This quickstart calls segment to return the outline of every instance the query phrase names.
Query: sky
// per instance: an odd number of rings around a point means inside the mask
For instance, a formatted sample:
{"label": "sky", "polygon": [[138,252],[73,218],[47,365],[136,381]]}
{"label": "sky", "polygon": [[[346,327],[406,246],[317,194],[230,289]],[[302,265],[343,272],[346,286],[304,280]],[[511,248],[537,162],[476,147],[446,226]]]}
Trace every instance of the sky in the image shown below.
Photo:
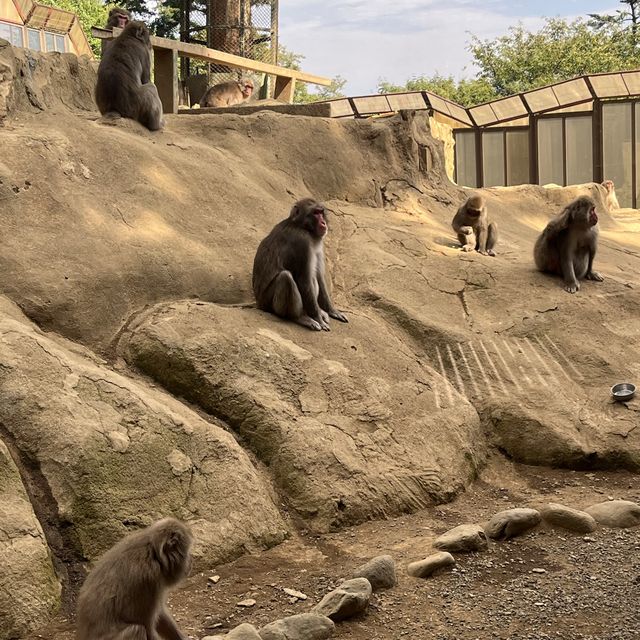
{"label": "sky", "polygon": [[346,93],[353,96],[375,93],[379,78],[402,86],[412,76],[440,74],[458,78],[475,76],[470,53],[466,49],[471,33],[482,39],[489,39],[506,33],[510,27],[522,23],[527,29],[535,30],[541,26],[545,16],[573,18],[593,13],[612,13],[622,6],[615,0],[538,0],[534,2],[517,0],[279,0],[280,43],[293,52],[303,55],[302,70],[331,78],[339,75],[347,80]]}

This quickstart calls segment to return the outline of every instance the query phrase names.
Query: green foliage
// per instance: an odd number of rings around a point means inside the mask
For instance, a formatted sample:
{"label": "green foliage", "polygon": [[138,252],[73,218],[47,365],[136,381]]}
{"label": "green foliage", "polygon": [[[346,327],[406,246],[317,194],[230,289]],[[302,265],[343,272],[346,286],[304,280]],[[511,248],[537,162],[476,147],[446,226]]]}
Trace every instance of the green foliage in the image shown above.
{"label": "green foliage", "polygon": [[598,27],[581,19],[571,22],[561,19],[548,19],[539,32],[527,32],[522,25],[510,29],[508,34],[492,40],[481,40],[473,35],[469,48],[479,69],[478,78],[487,82],[499,96],[506,96],[585,74],[636,68],[640,63],[640,57],[633,41],[631,30],[614,21],[605,23]]}
{"label": "green foliage", "polygon": [[[332,79],[331,85],[326,87],[322,87],[316,92],[309,92],[309,85],[300,82],[296,83],[293,102],[297,104],[305,103],[309,103],[337,98],[344,97],[343,89],[347,81],[339,75]],[[305,56],[287,50],[284,46],[280,45],[278,55],[278,65],[284,67],[296,70],[301,71],[301,64]]]}
{"label": "green foliage", "polygon": [[91,26],[103,26],[107,21],[108,9],[104,6],[100,0],[37,0],[42,4],[73,12],[77,15],[81,26],[86,35],[95,56],[100,56],[101,45],[99,40],[91,36]]}
{"label": "green foliage", "polygon": [[407,91],[430,91],[442,97],[447,98],[464,106],[470,106],[493,100],[497,95],[490,83],[484,79],[464,79],[457,81],[451,76],[443,76],[439,74],[431,76],[420,76],[411,78],[404,86],[395,85],[380,79],[377,88],[378,93],[389,93]]}

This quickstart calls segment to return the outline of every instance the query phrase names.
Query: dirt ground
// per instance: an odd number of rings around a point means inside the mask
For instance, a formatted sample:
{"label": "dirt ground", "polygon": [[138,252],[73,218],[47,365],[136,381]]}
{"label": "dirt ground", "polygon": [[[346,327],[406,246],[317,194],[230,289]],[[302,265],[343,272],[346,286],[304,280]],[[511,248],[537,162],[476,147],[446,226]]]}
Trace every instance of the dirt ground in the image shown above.
{"label": "dirt ground", "polygon": [[[557,502],[581,508],[611,498],[640,501],[640,484],[636,475],[624,472],[582,472],[553,470],[509,463],[495,457],[483,477],[455,502],[383,522],[372,522],[334,534],[315,536],[304,533],[267,552],[245,556],[234,562],[194,574],[170,599],[171,611],[191,639],[224,632],[246,621],[259,627],[281,617],[306,612],[364,560],[389,552],[397,562],[398,586],[374,595],[366,615],[337,625],[334,637],[357,640],[397,640],[404,637],[428,640],[483,640],[487,639],[534,640],[633,640],[640,637],[638,594],[640,587],[640,529],[618,530],[600,528],[587,536],[541,526],[529,534],[506,542],[492,543],[486,553],[456,554],[457,568],[426,580],[407,577],[406,564],[430,555],[433,537],[461,523],[484,521],[495,512],[512,507]],[[72,640],[73,628],[68,619],[63,618],[31,637],[55,640]],[[299,590],[309,598],[292,603],[283,588]],[[252,608],[238,607],[239,602],[250,597],[257,602]],[[215,585],[209,578],[217,575],[221,578]]]}

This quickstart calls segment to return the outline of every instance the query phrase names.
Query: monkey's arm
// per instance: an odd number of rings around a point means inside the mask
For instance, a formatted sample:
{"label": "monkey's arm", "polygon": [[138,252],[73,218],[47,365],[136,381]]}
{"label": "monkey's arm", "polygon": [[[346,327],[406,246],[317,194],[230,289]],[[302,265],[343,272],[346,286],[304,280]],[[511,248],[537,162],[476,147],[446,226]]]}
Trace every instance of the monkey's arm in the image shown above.
{"label": "monkey's arm", "polygon": [[589,280],[600,282],[604,280],[603,276],[598,272],[592,270],[595,253],[596,255],[595,239],[593,243],[589,248],[588,261],[587,273],[586,271],[585,278]]}
{"label": "monkey's arm", "polygon": [[158,618],[156,625],[156,629],[161,637],[167,640],[187,640],[186,636],[181,633],[171,615],[164,609],[162,609]]}
{"label": "monkey's arm", "polygon": [[565,290],[570,293],[574,293],[579,290],[580,287],[575,275],[573,260],[573,256],[574,250],[565,243],[561,248],[561,254],[560,259],[562,274],[565,285]]}
{"label": "monkey's arm", "polygon": [[486,222],[479,225],[477,236],[477,248],[478,252],[482,254],[486,254],[486,249],[488,232]]}
{"label": "monkey's arm", "polygon": [[324,271],[319,269],[318,272],[317,277],[319,289],[319,293],[318,300],[320,308],[328,313],[330,317],[337,319],[342,322],[348,323],[346,316],[339,311],[335,309],[330,299],[324,278]]}

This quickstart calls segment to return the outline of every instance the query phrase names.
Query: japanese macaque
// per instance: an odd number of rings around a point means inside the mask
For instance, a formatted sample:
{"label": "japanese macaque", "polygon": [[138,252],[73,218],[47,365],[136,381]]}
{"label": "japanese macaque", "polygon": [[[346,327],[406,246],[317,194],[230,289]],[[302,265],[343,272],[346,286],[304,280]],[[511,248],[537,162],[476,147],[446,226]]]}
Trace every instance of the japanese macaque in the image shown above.
{"label": "japanese macaque", "polygon": [[333,307],[325,282],[323,242],[328,230],[326,208],[310,197],[297,202],[286,219],[278,223],[258,247],[253,266],[253,291],[259,308],[295,322],[312,330],[330,330],[329,317],[334,318],[342,322],[348,322],[347,317]]}
{"label": "japanese macaque", "polygon": [[131,20],[131,15],[129,11],[123,8],[119,7],[113,7],[109,13],[107,22],[105,27],[110,29],[116,27],[123,29]]}
{"label": "japanese macaque", "polygon": [[615,191],[615,186],[613,180],[605,180],[602,184],[606,191],[605,203],[609,212],[616,210],[620,208],[617,197]]}
{"label": "japanese macaque", "polygon": [[482,196],[475,194],[468,198],[464,204],[457,211],[452,222],[452,226],[462,246],[462,250],[466,252],[476,250],[483,255],[496,256],[494,249],[498,236],[496,222],[489,222],[485,200]]}
{"label": "japanese macaque", "polygon": [[163,110],[156,86],[150,82],[151,60],[151,47],[149,31],[142,22],[132,21],[127,23],[123,31],[105,50],[98,69],[97,82],[95,96],[97,104],[102,115],[118,115],[136,120],[151,130],[158,130],[164,125]]}
{"label": "japanese macaque", "polygon": [[225,107],[240,104],[248,99],[252,96],[254,89],[254,84],[252,80],[247,78],[243,78],[238,81],[230,81],[214,85],[207,89],[200,101],[200,107]]}
{"label": "japanese macaque", "polygon": [[77,608],[76,640],[187,640],[185,635],[181,633],[165,605],[167,591],[188,575],[191,567],[190,549],[192,542],[192,535],[185,524],[172,518],[165,518],[142,530],[128,535],[103,555],[86,579],[80,591]]}
{"label": "japanese macaque", "polygon": [[598,273],[592,270],[594,257],[596,253],[599,229],[595,202],[591,197],[581,196],[569,204],[560,214],[550,221],[536,242],[534,249],[535,264],[540,271],[563,276],[566,291],[573,294],[580,289],[579,280],[584,279],[601,282],[605,279]]}

